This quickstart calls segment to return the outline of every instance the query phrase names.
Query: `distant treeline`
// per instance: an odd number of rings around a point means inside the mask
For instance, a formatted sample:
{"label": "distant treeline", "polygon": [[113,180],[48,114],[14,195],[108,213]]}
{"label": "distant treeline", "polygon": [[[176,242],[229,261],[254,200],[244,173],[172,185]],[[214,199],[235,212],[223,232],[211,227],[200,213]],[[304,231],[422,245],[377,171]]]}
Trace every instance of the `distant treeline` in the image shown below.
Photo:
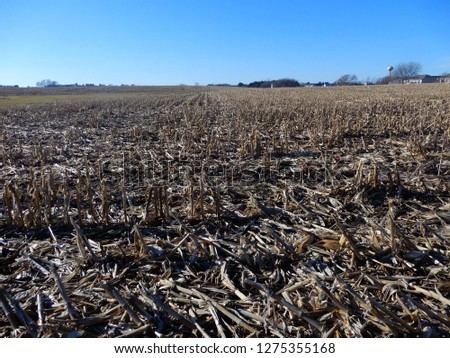
{"label": "distant treeline", "polygon": [[[101,87],[106,86],[105,84],[101,84],[101,83],[97,85],[93,83],[77,84],[79,83],[67,84],[60,84],[56,81],[55,81],[48,79],[44,79],[46,80],[39,81],[36,83],[36,87],[44,88],[59,87],[93,87],[97,86]],[[122,84],[119,86],[132,86],[136,86],[133,84]],[[116,86],[111,84],[107,86]]]}
{"label": "distant treeline", "polygon": [[[311,83],[309,82],[305,83],[301,83],[294,79],[286,78],[275,80],[255,81],[247,84],[240,82],[238,83],[237,87],[261,88],[269,88],[274,87],[272,88],[291,87],[303,87],[324,86],[328,86],[333,84],[326,82]],[[208,84],[208,86],[222,86],[227,87],[233,85],[227,84]]]}
{"label": "distant treeline", "polygon": [[226,83],[222,83],[224,84],[209,84],[206,86],[211,86],[226,87],[232,87],[233,85]]}
{"label": "distant treeline", "polygon": [[[298,80],[285,78],[286,79],[260,81],[255,81],[248,84],[245,84],[241,82],[236,86],[240,87],[264,88],[277,87],[298,87],[303,86],[297,81]],[[228,84],[224,83],[226,84],[208,84],[208,86],[221,86],[226,87],[231,86],[233,85]]]}
{"label": "distant treeline", "polygon": [[[248,84],[247,87],[259,88],[282,87],[298,87],[302,86],[298,81],[294,79],[284,78],[285,79],[281,79],[269,81],[255,81]],[[241,83],[237,86],[241,86],[242,87],[246,85]]]}
{"label": "distant treeline", "polygon": [[[36,83],[36,87],[46,88],[53,87],[92,87],[96,86],[94,83],[78,84],[79,83],[69,84],[60,84],[56,81],[55,81],[47,79],[45,80],[39,81]],[[98,86],[106,86],[103,84],[99,84]]]}

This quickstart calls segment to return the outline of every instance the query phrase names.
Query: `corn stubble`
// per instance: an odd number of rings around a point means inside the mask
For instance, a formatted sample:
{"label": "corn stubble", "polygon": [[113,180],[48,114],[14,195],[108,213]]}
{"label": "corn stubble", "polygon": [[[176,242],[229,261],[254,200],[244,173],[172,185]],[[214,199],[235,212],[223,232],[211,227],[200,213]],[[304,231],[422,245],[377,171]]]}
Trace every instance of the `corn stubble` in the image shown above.
{"label": "corn stubble", "polygon": [[440,85],[259,90],[227,88],[173,90],[166,88],[133,99],[1,108],[1,117],[0,296],[0,337],[450,337],[449,265],[450,259],[450,86]]}

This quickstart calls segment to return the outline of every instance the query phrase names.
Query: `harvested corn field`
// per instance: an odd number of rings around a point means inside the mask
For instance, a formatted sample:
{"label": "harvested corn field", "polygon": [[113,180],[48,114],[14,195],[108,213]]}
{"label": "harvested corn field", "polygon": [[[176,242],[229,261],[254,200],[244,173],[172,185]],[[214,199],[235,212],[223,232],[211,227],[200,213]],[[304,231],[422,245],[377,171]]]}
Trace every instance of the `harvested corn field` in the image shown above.
{"label": "harvested corn field", "polygon": [[121,99],[1,107],[0,293],[0,337],[450,337],[450,85],[440,85],[280,89],[196,88],[167,88]]}

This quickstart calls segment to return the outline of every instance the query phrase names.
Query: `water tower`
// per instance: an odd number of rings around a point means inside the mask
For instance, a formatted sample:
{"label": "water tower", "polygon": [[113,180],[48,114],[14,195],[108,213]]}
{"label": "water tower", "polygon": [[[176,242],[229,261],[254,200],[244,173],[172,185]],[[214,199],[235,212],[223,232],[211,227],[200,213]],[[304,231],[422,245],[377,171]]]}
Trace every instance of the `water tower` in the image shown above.
{"label": "water tower", "polygon": [[393,69],[393,66],[388,66],[387,69],[389,72],[389,78],[391,75],[391,73]]}

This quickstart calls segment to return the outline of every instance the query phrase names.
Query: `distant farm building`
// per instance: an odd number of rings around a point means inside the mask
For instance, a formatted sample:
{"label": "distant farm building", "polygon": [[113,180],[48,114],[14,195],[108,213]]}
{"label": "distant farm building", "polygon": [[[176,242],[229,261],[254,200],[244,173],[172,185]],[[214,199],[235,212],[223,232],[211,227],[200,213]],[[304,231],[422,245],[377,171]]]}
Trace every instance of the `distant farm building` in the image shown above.
{"label": "distant farm building", "polygon": [[444,83],[450,83],[450,74],[442,76],[439,77],[439,81],[437,82]]}
{"label": "distant farm building", "polygon": [[419,75],[404,79],[403,79],[399,77],[394,77],[389,80],[389,84],[412,84],[433,83],[450,83],[450,75],[437,76],[425,75]]}
{"label": "distant farm building", "polygon": [[439,76],[422,75],[418,75],[404,80],[403,83],[408,84],[414,84],[429,83],[433,83],[438,82]]}

